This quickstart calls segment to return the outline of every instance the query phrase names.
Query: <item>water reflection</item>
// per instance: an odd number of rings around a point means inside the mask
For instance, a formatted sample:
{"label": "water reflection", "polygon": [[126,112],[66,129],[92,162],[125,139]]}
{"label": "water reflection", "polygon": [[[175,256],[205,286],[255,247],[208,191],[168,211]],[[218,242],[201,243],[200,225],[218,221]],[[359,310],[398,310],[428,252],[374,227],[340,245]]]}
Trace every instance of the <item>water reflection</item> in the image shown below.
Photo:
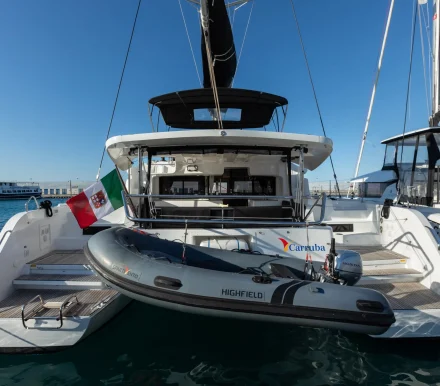
{"label": "water reflection", "polygon": [[102,329],[77,346],[57,354],[18,356],[0,356],[0,385],[72,385],[265,385],[355,385],[415,385],[440,383],[439,342],[390,342],[334,331],[208,318],[182,314],[150,307],[144,304],[132,303],[124,312]]}

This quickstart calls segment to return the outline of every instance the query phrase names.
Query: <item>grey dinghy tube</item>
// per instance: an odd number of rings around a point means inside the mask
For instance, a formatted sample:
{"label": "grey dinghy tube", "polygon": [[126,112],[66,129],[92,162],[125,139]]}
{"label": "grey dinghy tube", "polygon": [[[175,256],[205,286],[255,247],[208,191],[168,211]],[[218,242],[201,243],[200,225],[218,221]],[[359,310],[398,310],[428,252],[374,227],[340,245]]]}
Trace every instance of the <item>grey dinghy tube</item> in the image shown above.
{"label": "grey dinghy tube", "polygon": [[138,230],[115,227],[100,232],[90,238],[85,248],[85,253],[94,269],[105,283],[127,296],[146,303],[179,311],[213,316],[272,322],[280,322],[312,327],[331,328],[371,335],[383,334],[395,321],[394,314],[386,298],[380,293],[371,289],[281,277],[261,275],[262,271],[275,267],[284,266],[294,272],[300,272],[295,266],[294,259],[213,249],[190,245],[185,245],[185,263],[182,263],[183,244],[161,239]]}

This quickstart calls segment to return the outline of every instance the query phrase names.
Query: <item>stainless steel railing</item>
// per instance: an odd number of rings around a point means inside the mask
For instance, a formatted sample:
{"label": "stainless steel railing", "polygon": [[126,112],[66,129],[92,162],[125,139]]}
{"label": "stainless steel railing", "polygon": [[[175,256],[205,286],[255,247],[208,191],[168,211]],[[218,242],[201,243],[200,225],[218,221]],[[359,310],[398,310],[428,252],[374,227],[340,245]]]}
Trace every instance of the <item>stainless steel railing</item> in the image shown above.
{"label": "stainless steel railing", "polygon": [[[153,218],[140,218],[132,216],[129,212],[126,198],[138,198],[179,199],[194,200],[221,199],[247,199],[270,200],[292,200],[296,198],[292,196],[255,196],[233,195],[168,195],[146,194],[128,194],[123,191],[122,196],[126,218],[131,221],[141,223],[162,223],[185,224],[226,224],[247,225],[256,224],[264,226],[295,226],[318,225],[324,222],[326,202],[326,194],[322,193],[309,210],[305,217],[307,219],[318,202],[322,199],[320,216],[318,220],[312,221],[259,221],[254,218],[250,218],[247,220],[235,220],[234,218],[196,219],[187,218],[177,219]],[[217,209],[221,210],[222,206]]]}
{"label": "stainless steel railing", "polygon": [[9,230],[5,231],[1,239],[0,240],[0,245],[1,245],[4,239],[7,234],[12,233],[12,230]]}
{"label": "stainless steel railing", "polygon": [[37,199],[33,196],[31,196],[28,200],[25,205],[25,209],[27,213],[28,211],[28,206],[31,200],[33,199],[35,203],[37,210],[39,206]]}

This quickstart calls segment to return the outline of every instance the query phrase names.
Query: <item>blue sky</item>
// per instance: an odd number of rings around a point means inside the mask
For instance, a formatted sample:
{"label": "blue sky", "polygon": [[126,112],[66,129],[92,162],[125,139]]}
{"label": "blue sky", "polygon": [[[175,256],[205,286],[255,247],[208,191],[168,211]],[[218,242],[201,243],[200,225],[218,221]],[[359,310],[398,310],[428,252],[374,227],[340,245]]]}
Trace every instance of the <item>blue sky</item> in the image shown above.
{"label": "blue sky", "polygon": [[[97,172],[138,0],[56,1],[52,0],[3,0],[0,6],[0,180],[93,180]],[[296,8],[328,136],[334,140],[334,161],[338,177],[347,178],[353,175],[367,111],[389,4],[388,0],[296,0]],[[173,91],[198,87],[198,81],[177,0],[143,0],[112,129],[111,135],[147,132],[151,131],[147,110],[147,101],[154,96]],[[291,9],[289,0],[256,0],[234,86],[261,90],[281,95],[290,100],[286,131],[322,135],[321,129]],[[379,140],[402,133],[409,61],[413,1],[405,0],[396,2],[367,144],[360,173],[380,169],[384,150]],[[427,126],[427,113],[418,25],[414,57],[410,115],[407,131]],[[200,34],[196,12],[189,4],[181,0],[200,69]],[[250,9],[248,5],[236,12],[234,31],[237,49],[240,48]],[[331,179],[331,165],[327,162],[309,175],[311,181]],[[106,155],[103,173],[111,170],[112,165]]]}

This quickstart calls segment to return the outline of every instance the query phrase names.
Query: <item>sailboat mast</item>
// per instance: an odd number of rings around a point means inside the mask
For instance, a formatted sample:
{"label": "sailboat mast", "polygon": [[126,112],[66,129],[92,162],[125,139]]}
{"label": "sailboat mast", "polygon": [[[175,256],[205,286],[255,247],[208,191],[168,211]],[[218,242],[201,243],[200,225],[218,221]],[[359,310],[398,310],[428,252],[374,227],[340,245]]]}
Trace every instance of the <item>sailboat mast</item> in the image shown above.
{"label": "sailboat mast", "polygon": [[440,0],[434,0],[433,19],[433,72],[432,95],[432,115],[430,119],[430,126],[438,126],[440,119],[440,102],[439,98],[440,94],[439,73],[439,28],[440,18],[439,20],[440,12]]}
{"label": "sailboat mast", "polygon": [[362,139],[361,146],[356,166],[355,173],[354,177],[357,178],[358,174],[365,144],[369,127],[370,120],[376,92],[377,86],[379,79],[383,57],[384,53],[390,24],[393,11],[394,4],[394,0],[391,0],[390,8],[389,11],[385,30],[380,54],[378,64],[375,81],[372,93],[368,112],[365,126]]}

